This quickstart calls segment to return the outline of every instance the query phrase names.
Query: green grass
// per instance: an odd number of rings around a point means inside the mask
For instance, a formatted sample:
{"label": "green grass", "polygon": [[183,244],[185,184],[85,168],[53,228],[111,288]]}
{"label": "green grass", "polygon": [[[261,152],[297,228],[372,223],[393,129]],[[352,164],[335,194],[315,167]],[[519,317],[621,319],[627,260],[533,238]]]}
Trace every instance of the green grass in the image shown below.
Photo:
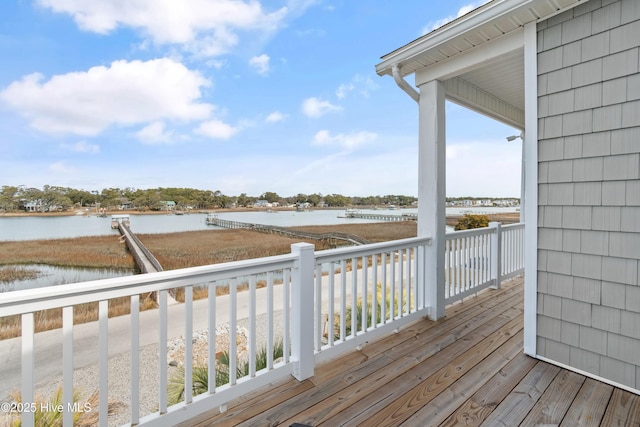
{"label": "green grass", "polygon": [[[184,368],[179,368],[169,379],[167,399],[170,406],[184,400],[185,384],[185,375]],[[194,366],[192,369],[192,391],[194,396],[207,392],[209,383],[209,374],[207,366]],[[226,351],[220,354],[217,358],[215,380],[216,388],[229,383],[230,373],[230,354]],[[266,347],[261,347],[256,354],[256,371],[267,368],[267,351]],[[248,361],[241,363],[237,363],[236,372],[236,378],[238,379],[249,375],[250,366]],[[273,352],[273,361],[283,357],[284,352],[284,348],[282,340],[278,340],[274,345]]]}

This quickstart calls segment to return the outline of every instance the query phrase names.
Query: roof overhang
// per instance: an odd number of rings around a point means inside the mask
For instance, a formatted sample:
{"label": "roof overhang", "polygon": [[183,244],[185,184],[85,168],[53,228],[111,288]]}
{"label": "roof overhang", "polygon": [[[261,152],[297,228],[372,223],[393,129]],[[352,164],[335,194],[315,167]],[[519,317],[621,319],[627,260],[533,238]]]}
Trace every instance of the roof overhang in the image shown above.
{"label": "roof overhang", "polygon": [[376,72],[380,75],[392,75],[392,67],[397,66],[402,77],[415,73],[417,86],[432,80],[444,81],[448,99],[513,126],[524,128],[524,90],[523,29],[527,23],[542,21],[589,0],[494,0],[382,57],[382,62],[376,65]]}

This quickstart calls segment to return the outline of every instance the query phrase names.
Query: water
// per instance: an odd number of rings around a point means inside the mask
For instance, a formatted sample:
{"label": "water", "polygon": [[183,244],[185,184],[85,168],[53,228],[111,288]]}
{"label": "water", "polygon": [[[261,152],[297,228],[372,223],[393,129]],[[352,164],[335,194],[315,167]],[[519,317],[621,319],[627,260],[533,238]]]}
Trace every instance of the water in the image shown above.
{"label": "water", "polygon": [[[119,235],[118,230],[112,230],[110,217],[104,218],[94,216],[6,217],[0,216],[0,241],[12,241],[67,238],[101,235]],[[350,223],[365,223],[378,222],[374,220],[342,218],[337,217],[344,214],[344,210],[313,210],[308,212],[286,211],[267,212],[263,211],[228,212],[221,211],[218,214],[219,218],[229,220],[252,223],[280,226],[328,225]],[[193,213],[182,215],[167,214],[159,215],[130,215],[131,231],[140,234],[149,234],[193,231],[218,228],[210,226],[205,223],[206,214]],[[513,212],[515,208],[447,208],[447,213],[452,215],[468,213],[496,213]],[[362,211],[382,214],[399,215],[406,213],[417,213],[417,209]]]}

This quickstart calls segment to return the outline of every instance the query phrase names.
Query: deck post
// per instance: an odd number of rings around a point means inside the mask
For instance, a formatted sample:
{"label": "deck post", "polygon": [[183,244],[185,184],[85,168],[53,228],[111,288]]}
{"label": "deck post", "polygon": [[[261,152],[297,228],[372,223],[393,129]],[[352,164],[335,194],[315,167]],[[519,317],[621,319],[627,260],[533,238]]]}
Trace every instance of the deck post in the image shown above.
{"label": "deck post", "polygon": [[423,284],[425,291],[425,302],[428,309],[428,316],[433,320],[443,317],[445,312],[444,284],[444,259],[446,231],[445,220],[445,183],[446,177],[445,170],[446,160],[445,153],[446,149],[445,112],[445,92],[442,82],[434,80],[420,86],[419,114],[418,191],[418,237],[432,237],[431,244],[425,248]]}
{"label": "deck post", "polygon": [[315,248],[313,244],[305,243],[291,244],[291,251],[299,257],[294,266],[291,307],[292,315],[291,337],[292,343],[291,358],[294,363],[294,376],[299,382],[314,376],[314,347],[313,343],[314,331],[314,288]]}
{"label": "deck post", "polygon": [[491,242],[490,243],[490,257],[491,267],[490,265],[491,278],[495,283],[490,287],[493,289],[499,289],[501,284],[502,258],[502,247],[501,243],[502,239],[501,232],[501,223],[497,222],[489,222],[489,228],[494,228],[496,231],[490,235]]}

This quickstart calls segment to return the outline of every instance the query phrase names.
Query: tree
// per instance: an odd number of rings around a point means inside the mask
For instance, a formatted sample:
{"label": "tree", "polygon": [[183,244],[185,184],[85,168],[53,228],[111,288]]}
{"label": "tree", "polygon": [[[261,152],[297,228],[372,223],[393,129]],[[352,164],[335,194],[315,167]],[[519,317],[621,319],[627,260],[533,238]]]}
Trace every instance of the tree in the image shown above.
{"label": "tree", "polygon": [[321,204],[323,200],[323,196],[322,195],[318,193],[313,193],[315,194],[308,195],[307,200],[312,206],[316,207]]}
{"label": "tree", "polygon": [[246,207],[254,203],[254,199],[253,197],[249,197],[246,193],[241,193],[237,198],[237,202],[236,200],[237,205],[242,207]]}
{"label": "tree", "polygon": [[326,195],[324,198],[325,203],[329,206],[336,207],[343,207],[349,205],[351,201],[348,197],[338,194],[332,194],[330,195]]}
{"label": "tree", "polygon": [[160,210],[160,206],[161,196],[154,191],[142,191],[136,195],[135,198],[131,201],[136,208],[140,210]]}
{"label": "tree", "polygon": [[279,201],[280,197],[277,193],[273,192],[265,192],[259,197],[264,200],[265,200],[270,203],[274,203]]}
{"label": "tree", "polygon": [[5,211],[13,211],[18,209],[19,205],[19,192],[20,188],[13,186],[2,186],[2,189],[0,191],[0,210]]}

